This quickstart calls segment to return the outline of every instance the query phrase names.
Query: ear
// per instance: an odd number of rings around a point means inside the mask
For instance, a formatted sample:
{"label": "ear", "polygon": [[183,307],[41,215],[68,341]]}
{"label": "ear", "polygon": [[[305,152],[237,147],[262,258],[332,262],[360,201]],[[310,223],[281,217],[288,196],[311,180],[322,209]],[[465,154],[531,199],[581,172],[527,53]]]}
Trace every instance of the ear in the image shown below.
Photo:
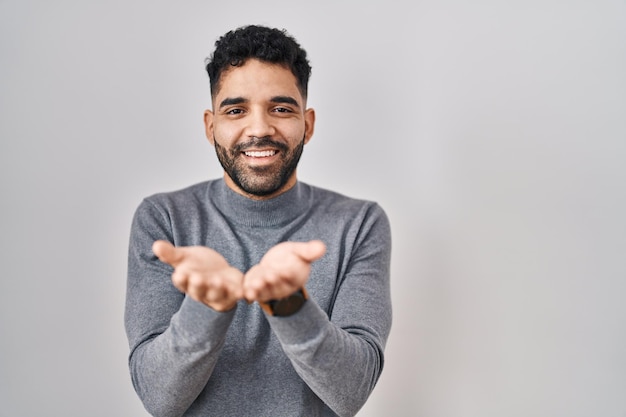
{"label": "ear", "polygon": [[205,110],[204,115],[205,133],[211,145],[214,145],[214,133],[213,129],[214,127],[213,123],[214,119],[214,115],[212,111],[210,110]]}
{"label": "ear", "polygon": [[308,143],[312,136],[314,132],[315,118],[315,111],[313,108],[305,109],[304,115],[305,127],[304,144]]}

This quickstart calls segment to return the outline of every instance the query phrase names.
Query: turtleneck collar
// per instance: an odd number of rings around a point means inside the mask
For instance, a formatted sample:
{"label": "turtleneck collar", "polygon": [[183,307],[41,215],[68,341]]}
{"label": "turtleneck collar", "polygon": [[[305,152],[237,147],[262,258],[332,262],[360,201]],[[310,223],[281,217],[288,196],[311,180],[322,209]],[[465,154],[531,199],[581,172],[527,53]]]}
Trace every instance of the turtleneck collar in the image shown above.
{"label": "turtleneck collar", "polygon": [[253,200],[237,193],[228,187],[223,178],[210,182],[208,191],[211,201],[224,216],[234,223],[250,227],[272,227],[285,225],[292,221],[310,207],[311,189],[305,184],[298,181],[292,188],[276,197],[266,200]]}

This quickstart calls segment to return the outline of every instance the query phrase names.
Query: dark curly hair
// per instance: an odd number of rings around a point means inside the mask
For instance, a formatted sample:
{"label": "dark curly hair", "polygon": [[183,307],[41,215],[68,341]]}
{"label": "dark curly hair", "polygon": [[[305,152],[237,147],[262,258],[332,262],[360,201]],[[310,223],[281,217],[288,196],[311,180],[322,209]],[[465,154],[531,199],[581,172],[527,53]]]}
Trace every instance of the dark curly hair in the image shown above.
{"label": "dark curly hair", "polygon": [[296,78],[300,92],[306,100],[308,89],[308,81],[311,74],[311,67],[307,59],[307,53],[287,31],[256,25],[248,25],[228,32],[215,42],[215,49],[211,57],[206,59],[206,70],[209,76],[212,96],[216,94],[219,88],[219,84],[222,73],[230,67],[243,66],[248,59],[253,58],[270,63],[282,65],[290,69]]}

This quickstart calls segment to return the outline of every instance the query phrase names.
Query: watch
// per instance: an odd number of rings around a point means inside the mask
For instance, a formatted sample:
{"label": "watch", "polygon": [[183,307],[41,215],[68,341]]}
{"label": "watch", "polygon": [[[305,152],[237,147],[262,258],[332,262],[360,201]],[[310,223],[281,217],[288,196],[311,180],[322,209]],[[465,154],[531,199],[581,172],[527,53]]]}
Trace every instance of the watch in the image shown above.
{"label": "watch", "polygon": [[302,306],[308,298],[308,293],[304,287],[287,297],[275,300],[270,300],[266,302],[261,302],[259,303],[263,310],[270,315],[280,317],[285,317],[294,314],[301,309]]}

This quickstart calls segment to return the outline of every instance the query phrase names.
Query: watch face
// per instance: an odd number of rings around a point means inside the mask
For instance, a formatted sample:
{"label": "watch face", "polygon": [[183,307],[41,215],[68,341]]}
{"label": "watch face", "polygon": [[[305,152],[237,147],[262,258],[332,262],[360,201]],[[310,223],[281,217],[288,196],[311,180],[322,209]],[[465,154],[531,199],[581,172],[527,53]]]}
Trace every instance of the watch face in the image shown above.
{"label": "watch face", "polygon": [[273,314],[276,316],[288,316],[293,314],[301,308],[305,301],[305,299],[301,291],[299,291],[287,297],[273,302],[272,306]]}

